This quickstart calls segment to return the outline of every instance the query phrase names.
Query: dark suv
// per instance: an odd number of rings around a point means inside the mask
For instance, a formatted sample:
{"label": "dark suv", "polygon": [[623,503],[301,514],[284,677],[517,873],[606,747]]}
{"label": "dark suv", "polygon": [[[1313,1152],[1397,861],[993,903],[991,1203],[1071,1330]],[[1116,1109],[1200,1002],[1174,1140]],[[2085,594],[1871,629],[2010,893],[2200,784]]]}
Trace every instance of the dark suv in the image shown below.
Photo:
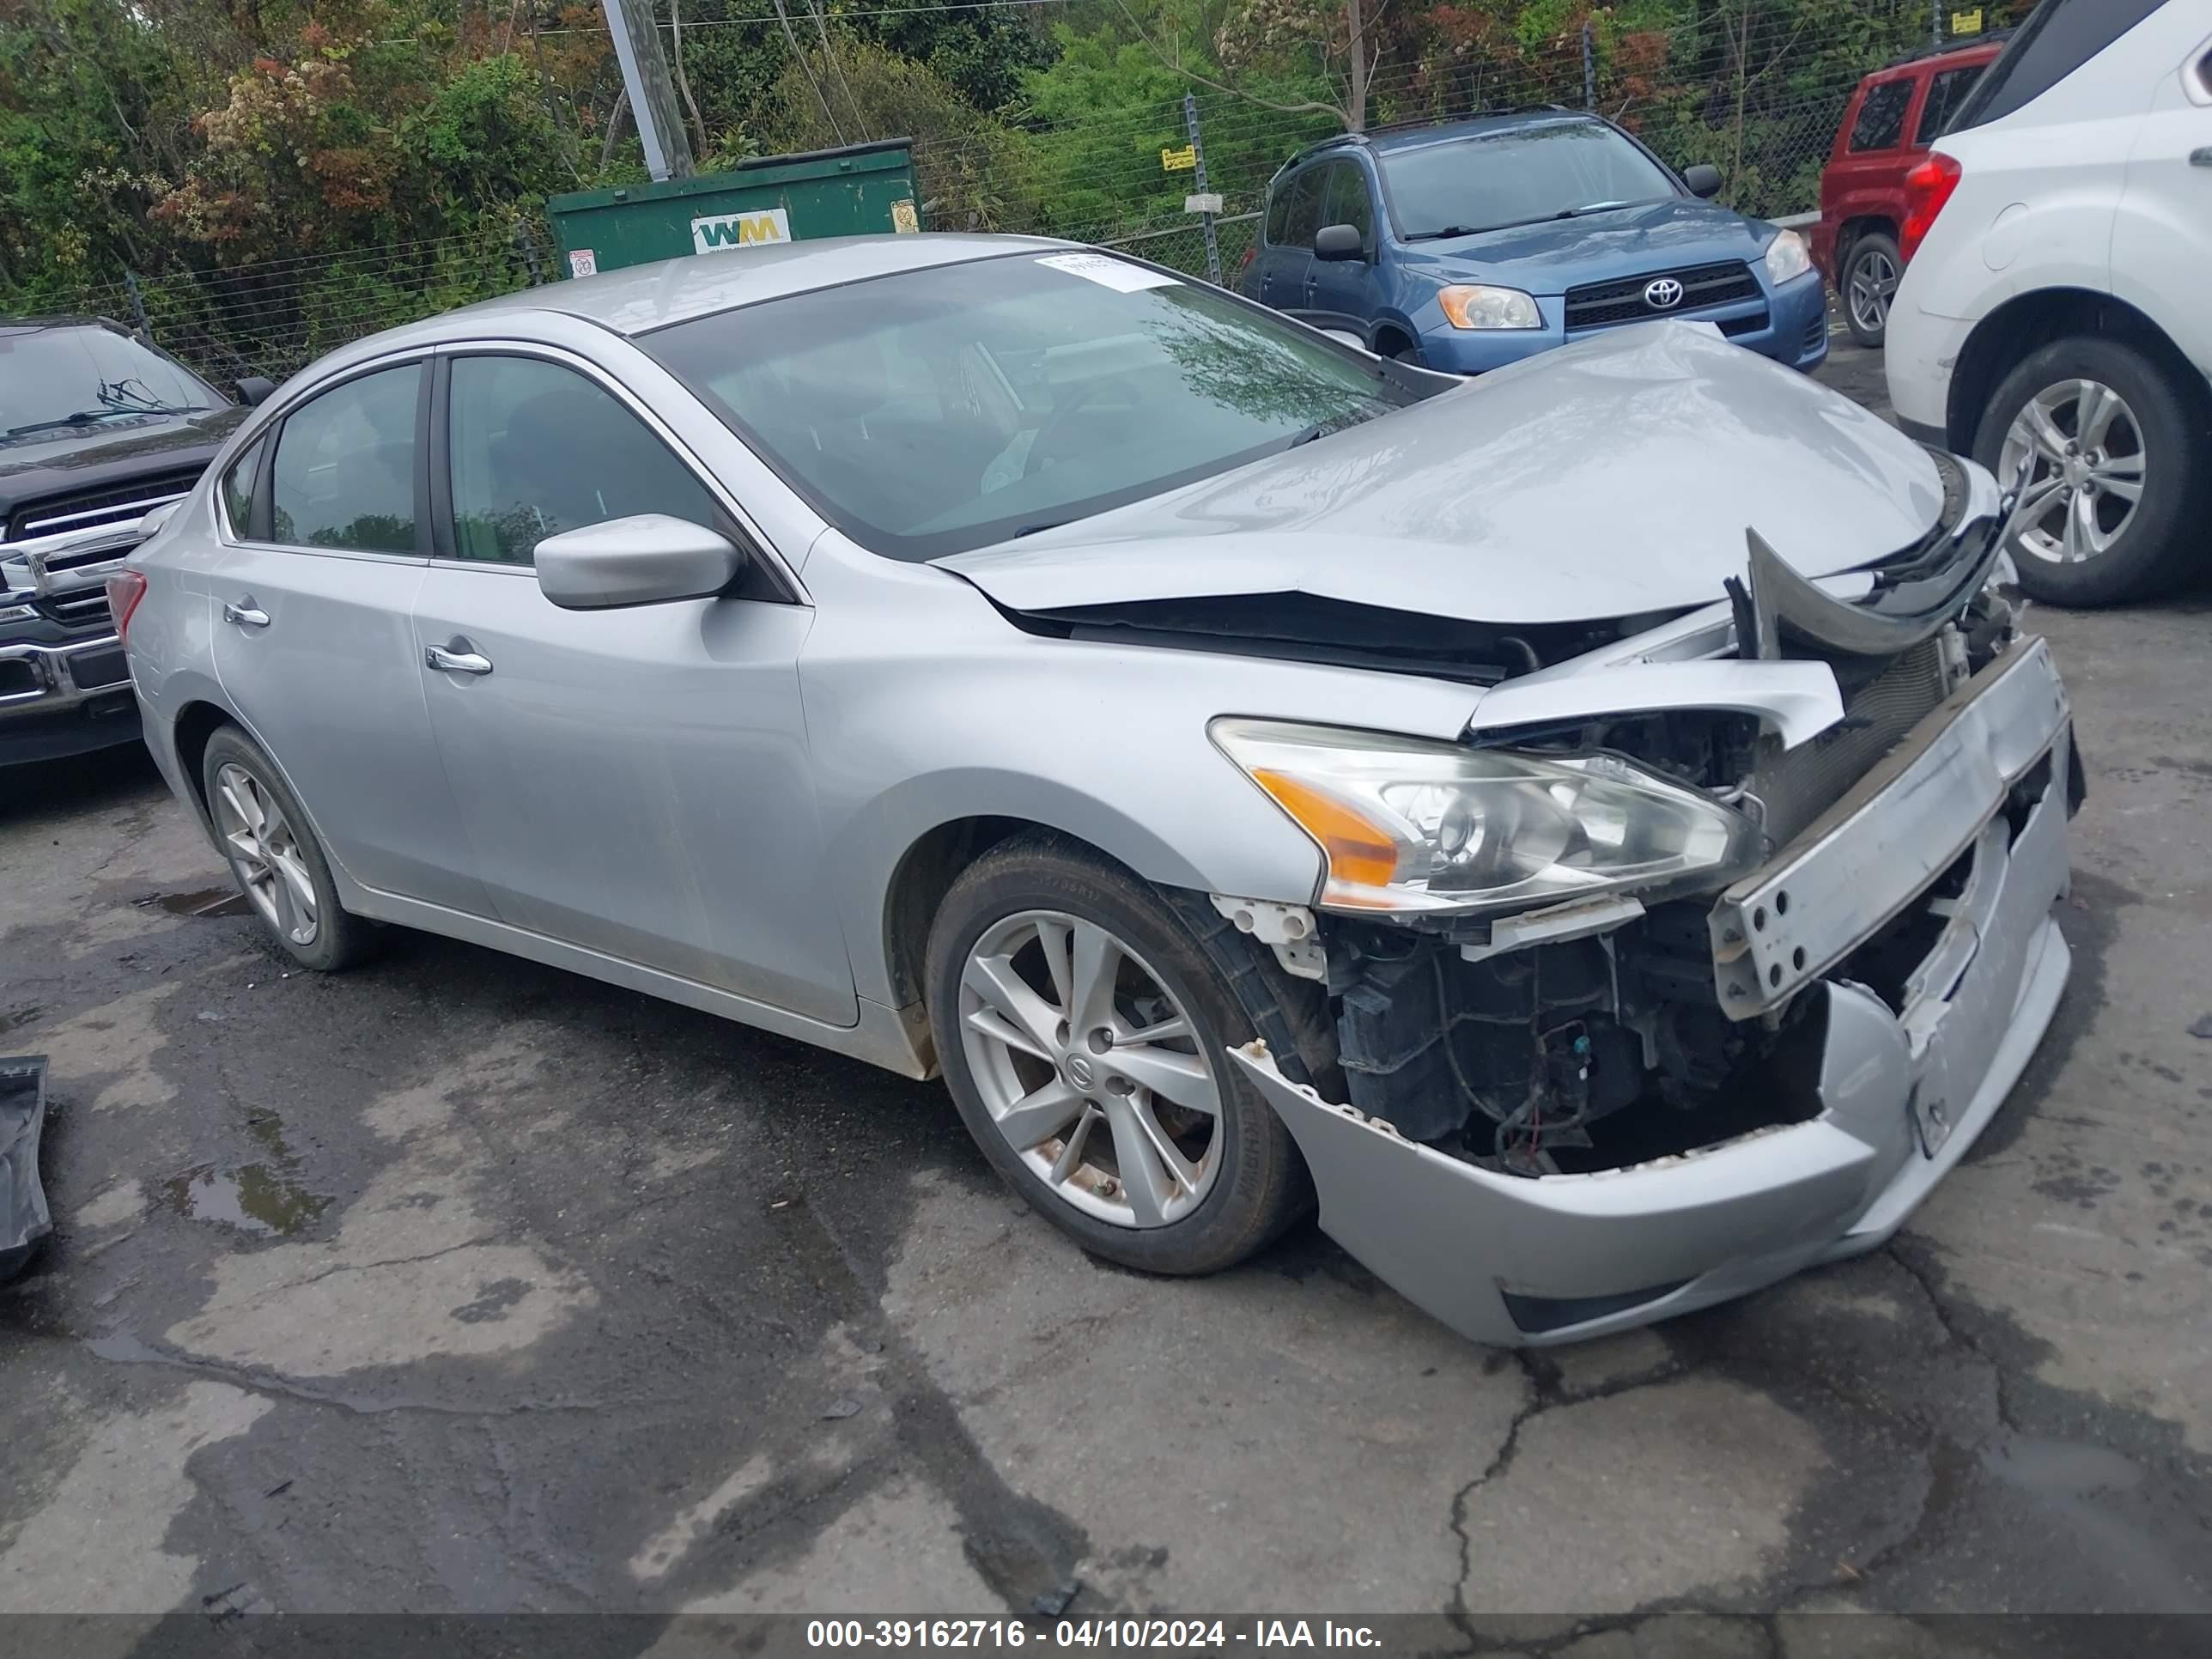
{"label": "dark suv", "polygon": [[[185,495],[246,411],[183,366],[106,319],[69,318],[0,321],[0,766],[75,754],[133,740],[139,732],[137,704],[104,592],[104,579],[148,532],[143,520]],[[243,396],[265,395],[268,381],[241,382]]]}
{"label": "dark suv", "polygon": [[1911,55],[1864,77],[1845,110],[1820,185],[1820,217],[1812,234],[1813,258],[1844,301],[1845,320],[1858,344],[1878,349],[1884,343],[1890,305],[1905,267],[1898,234],[1906,215],[1905,177],[1949,121],[2011,32],[2007,29]]}

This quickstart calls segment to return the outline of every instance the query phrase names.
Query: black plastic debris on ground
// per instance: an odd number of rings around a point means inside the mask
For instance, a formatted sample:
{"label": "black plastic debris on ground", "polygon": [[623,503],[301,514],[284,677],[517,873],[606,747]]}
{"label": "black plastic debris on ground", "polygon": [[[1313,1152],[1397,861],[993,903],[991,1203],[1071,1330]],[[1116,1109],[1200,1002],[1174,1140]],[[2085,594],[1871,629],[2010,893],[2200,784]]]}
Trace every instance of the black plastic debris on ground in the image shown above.
{"label": "black plastic debris on ground", "polygon": [[52,1222],[39,1174],[39,1152],[45,1114],[46,1056],[0,1057],[0,1283],[13,1278],[21,1271],[52,1231]]}

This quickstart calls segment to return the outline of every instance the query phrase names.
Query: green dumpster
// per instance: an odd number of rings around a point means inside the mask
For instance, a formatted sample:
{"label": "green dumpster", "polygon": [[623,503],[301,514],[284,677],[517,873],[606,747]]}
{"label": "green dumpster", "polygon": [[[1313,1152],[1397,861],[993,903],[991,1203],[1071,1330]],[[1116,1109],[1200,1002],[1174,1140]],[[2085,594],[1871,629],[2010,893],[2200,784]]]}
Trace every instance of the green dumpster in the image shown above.
{"label": "green dumpster", "polygon": [[562,195],[549,200],[547,211],[568,274],[575,276],[676,257],[798,239],[920,230],[909,141],[894,138],[821,151],[758,158],[729,171],[683,179]]}

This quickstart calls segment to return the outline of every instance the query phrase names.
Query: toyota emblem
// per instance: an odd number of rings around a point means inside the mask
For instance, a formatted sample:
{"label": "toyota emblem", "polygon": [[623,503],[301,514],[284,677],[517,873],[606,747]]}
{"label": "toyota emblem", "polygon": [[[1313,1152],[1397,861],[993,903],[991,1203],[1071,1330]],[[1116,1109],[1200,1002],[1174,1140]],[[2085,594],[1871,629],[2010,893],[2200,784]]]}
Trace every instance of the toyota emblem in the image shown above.
{"label": "toyota emblem", "polygon": [[1671,310],[1680,304],[1685,295],[1683,283],[1671,277],[1661,277],[1648,283],[1644,291],[1644,299],[1649,307],[1655,310]]}

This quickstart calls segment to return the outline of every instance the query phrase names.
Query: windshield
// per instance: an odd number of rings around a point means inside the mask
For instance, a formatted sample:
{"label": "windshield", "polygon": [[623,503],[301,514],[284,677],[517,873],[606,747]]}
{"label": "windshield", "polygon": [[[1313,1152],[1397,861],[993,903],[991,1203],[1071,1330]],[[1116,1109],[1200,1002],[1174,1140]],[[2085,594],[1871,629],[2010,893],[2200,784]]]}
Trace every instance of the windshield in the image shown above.
{"label": "windshield", "polygon": [[1097,252],[1028,253],[922,270],[769,301],[666,327],[641,343],[708,400],[823,517],[872,550],[910,561],[941,556],[1066,522],[1198,479],[1413,400],[1383,368],[1208,288]]}
{"label": "windshield", "polygon": [[211,389],[179,366],[129,337],[103,326],[81,325],[30,327],[0,325],[0,435],[107,422],[150,412],[178,412],[222,407],[222,401]]}
{"label": "windshield", "polygon": [[1674,181],[1644,150],[1611,128],[1593,121],[1565,120],[1404,149],[1385,150],[1379,157],[1391,213],[1400,235],[1409,239],[1490,229],[1550,219],[1594,208],[1662,199],[1678,195]]}

